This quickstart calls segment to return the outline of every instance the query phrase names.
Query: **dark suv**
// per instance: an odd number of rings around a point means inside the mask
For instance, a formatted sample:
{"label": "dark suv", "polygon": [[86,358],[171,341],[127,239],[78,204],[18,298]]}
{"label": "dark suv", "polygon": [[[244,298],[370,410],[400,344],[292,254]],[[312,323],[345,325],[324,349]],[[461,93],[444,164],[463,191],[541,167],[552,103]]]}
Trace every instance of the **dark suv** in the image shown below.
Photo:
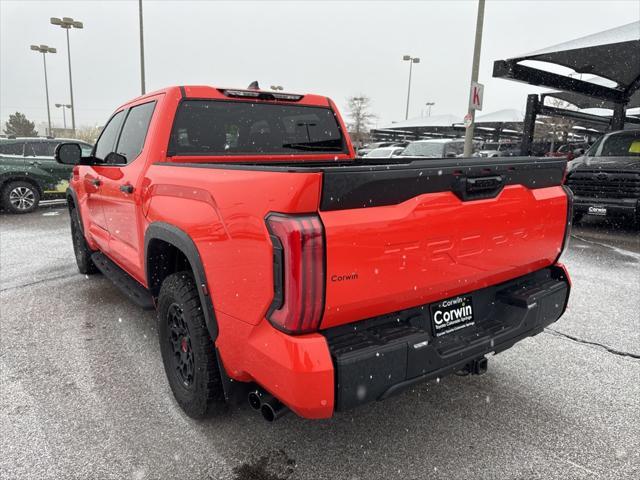
{"label": "dark suv", "polygon": [[[63,196],[66,190],[72,167],[57,163],[54,158],[54,153],[57,145],[68,140],[62,139],[55,139],[27,137],[29,138],[0,139],[0,204],[6,212],[17,213],[27,213],[35,210],[43,197],[50,197]],[[80,144],[85,156],[89,156],[93,147],[89,144],[72,140]]]}
{"label": "dark suv", "polygon": [[574,206],[575,220],[579,221],[584,215],[606,217],[619,216],[638,221],[640,217],[640,130],[625,130],[605,134],[581,157],[569,162],[566,185],[573,191],[575,197]]}

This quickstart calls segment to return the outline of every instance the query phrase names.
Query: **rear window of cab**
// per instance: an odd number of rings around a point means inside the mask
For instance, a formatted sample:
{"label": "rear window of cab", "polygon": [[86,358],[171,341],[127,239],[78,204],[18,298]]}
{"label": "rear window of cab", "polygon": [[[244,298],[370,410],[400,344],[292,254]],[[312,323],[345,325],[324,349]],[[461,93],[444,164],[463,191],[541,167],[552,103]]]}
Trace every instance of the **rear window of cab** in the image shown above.
{"label": "rear window of cab", "polygon": [[285,105],[268,103],[209,100],[186,100],[181,103],[177,111],[170,139],[169,155],[203,155],[214,156],[259,154],[264,155],[342,153],[348,152],[335,113],[330,108],[293,105]]}

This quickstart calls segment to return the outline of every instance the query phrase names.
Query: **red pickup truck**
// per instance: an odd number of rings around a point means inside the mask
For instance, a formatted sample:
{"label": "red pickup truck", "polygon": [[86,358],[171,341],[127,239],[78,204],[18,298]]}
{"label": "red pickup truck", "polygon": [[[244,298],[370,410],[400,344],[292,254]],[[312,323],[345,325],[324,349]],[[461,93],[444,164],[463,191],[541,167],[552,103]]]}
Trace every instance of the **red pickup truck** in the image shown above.
{"label": "red pickup truck", "polygon": [[169,88],[140,97],[120,107],[108,121],[90,157],[82,157],[79,145],[65,142],[56,149],[57,161],[75,165],[67,194],[75,254],[79,271],[86,274],[100,270],[141,307],[157,310],[161,353],[169,383],[178,403],[190,417],[200,418],[222,411],[225,404],[244,400],[272,421],[290,410],[303,417],[319,419],[373,400],[381,400],[419,382],[457,372],[479,374],[487,370],[487,353],[498,353],[539,332],[563,315],[569,295],[570,279],[558,259],[567,243],[571,217],[571,194],[562,184],[567,162],[554,158],[414,158],[382,159],[377,163],[358,160],[334,103],[326,97],[265,91],[188,86]]}

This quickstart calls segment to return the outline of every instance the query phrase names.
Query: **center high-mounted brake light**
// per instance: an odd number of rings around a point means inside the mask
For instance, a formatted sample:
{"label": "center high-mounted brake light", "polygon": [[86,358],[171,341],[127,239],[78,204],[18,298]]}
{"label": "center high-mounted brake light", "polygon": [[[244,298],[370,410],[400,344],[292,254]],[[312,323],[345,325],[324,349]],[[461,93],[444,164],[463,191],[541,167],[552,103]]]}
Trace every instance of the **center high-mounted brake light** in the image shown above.
{"label": "center high-mounted brake light", "polygon": [[271,236],[274,254],[274,300],[266,316],[275,327],[285,332],[298,334],[316,331],[319,327],[323,312],[325,291],[324,242],[323,226],[318,215],[287,215],[272,213],[266,217],[266,223]]}
{"label": "center high-mounted brake light", "polygon": [[301,99],[302,95],[293,94],[285,93],[271,93],[271,94],[274,98],[278,100],[297,101]]}
{"label": "center high-mounted brake light", "polygon": [[259,91],[251,90],[223,90],[224,94],[228,96],[258,98],[260,97],[260,93]]}
{"label": "center high-mounted brake light", "polygon": [[298,101],[303,98],[303,95],[284,93],[266,92],[255,90],[226,89],[221,91],[227,96],[231,97],[252,98],[256,98],[264,100],[275,100],[294,101]]}

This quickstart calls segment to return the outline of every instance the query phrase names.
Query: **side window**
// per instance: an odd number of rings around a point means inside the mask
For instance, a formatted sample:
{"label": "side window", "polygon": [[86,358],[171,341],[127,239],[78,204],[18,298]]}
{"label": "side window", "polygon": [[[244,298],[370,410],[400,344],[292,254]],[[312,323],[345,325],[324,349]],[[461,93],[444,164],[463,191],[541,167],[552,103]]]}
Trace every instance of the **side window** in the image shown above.
{"label": "side window", "polygon": [[80,145],[83,158],[84,157],[89,157],[91,154],[93,150],[93,147],[89,145],[80,143],[79,145]]}
{"label": "side window", "polygon": [[27,142],[25,150],[25,156],[49,157],[53,158],[55,150],[57,143],[53,142],[43,141],[38,142]]}
{"label": "side window", "polygon": [[0,143],[0,154],[5,155],[15,155],[22,156],[24,148],[24,142],[8,142],[6,143]]}
{"label": "side window", "polygon": [[460,148],[460,144],[456,142],[452,142],[445,145],[444,153],[445,157],[450,156],[456,156],[461,153]]}
{"label": "side window", "polygon": [[131,108],[125,121],[116,151],[127,159],[128,164],[138,157],[142,151],[150,122],[155,106],[155,102],[150,102]]}
{"label": "side window", "polygon": [[123,110],[114,115],[105,127],[96,145],[95,152],[95,159],[104,160],[107,155],[115,150],[115,143],[125,114],[125,110]]}

